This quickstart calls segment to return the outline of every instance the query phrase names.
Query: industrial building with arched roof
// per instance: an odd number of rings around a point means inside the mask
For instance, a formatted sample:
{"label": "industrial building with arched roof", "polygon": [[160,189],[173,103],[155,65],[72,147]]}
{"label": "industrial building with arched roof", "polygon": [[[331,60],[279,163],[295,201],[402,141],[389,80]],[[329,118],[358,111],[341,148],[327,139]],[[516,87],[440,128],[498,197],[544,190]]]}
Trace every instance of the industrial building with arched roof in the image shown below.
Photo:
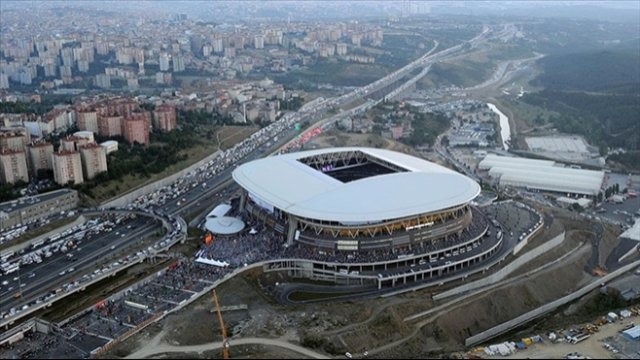
{"label": "industrial building with arched roof", "polygon": [[492,179],[496,180],[500,186],[522,187],[531,189],[588,196],[595,196],[602,191],[606,172],[565,167],[552,161],[503,156],[489,154],[478,165],[479,170],[487,170]]}

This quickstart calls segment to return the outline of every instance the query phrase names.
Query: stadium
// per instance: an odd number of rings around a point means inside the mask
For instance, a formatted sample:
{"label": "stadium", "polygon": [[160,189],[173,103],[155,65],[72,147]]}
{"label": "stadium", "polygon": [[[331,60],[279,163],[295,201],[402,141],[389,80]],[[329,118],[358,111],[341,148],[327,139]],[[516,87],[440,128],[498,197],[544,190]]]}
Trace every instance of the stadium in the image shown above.
{"label": "stadium", "polygon": [[479,184],[467,177],[439,165],[409,155],[388,150],[358,147],[347,147],[304,151],[264,158],[243,164],[234,170],[232,176],[242,189],[239,209],[247,216],[262,222],[284,236],[289,247],[304,248],[306,252],[315,254],[311,263],[283,264],[278,267],[295,268],[297,272],[307,272],[306,276],[336,279],[340,274],[366,278],[368,273],[379,280],[385,277],[380,271],[379,265],[389,268],[431,263],[423,271],[430,278],[444,272],[458,270],[489,258],[499,249],[502,240],[489,241],[490,223],[471,202],[480,192]]}

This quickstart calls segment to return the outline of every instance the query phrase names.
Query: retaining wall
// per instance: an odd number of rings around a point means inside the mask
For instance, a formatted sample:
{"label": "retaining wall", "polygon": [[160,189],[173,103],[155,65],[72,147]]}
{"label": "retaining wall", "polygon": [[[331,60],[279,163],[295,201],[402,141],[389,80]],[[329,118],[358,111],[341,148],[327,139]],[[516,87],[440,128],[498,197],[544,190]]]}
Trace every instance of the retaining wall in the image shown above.
{"label": "retaining wall", "polygon": [[534,249],[525,253],[492,275],[486,277],[438,294],[433,296],[433,300],[440,300],[452,296],[457,295],[486,286],[494,284],[504,279],[511,273],[535,258],[545,253],[564,242],[565,238],[565,232],[562,233]]}

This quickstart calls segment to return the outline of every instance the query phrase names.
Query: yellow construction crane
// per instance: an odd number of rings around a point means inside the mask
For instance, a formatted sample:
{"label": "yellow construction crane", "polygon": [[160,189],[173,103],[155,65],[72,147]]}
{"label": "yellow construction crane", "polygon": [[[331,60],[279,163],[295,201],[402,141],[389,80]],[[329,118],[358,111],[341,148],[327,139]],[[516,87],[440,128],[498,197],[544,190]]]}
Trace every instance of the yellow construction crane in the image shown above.
{"label": "yellow construction crane", "polygon": [[226,328],[223,320],[219,303],[215,289],[213,289],[212,292],[213,298],[216,306],[216,310],[221,329],[221,332],[223,340],[223,345],[222,349],[223,355],[223,359],[229,359],[229,346],[227,337]]}

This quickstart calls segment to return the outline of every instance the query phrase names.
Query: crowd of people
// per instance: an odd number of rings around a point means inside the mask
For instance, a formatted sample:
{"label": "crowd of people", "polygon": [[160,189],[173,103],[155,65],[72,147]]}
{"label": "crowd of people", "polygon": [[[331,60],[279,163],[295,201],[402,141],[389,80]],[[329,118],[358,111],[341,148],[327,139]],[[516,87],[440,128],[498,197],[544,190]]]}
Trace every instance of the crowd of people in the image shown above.
{"label": "crowd of people", "polygon": [[515,203],[510,201],[497,204],[493,204],[483,208],[488,217],[498,222],[505,233],[516,238],[519,242],[536,229],[537,225],[542,224],[545,220],[542,214],[533,208],[525,204],[519,203]]}
{"label": "crowd of people", "polygon": [[44,333],[33,331],[29,331],[24,334],[24,338],[20,341],[0,346],[0,358],[5,359],[42,359],[49,358],[53,359],[60,358],[86,358],[87,356],[82,350],[70,345],[65,338],[54,333]]}
{"label": "crowd of people", "polygon": [[287,246],[285,236],[251,219],[244,219],[254,231],[255,233],[246,232],[242,234],[217,238],[208,245],[204,244],[196,256],[228,263],[231,268],[235,268],[259,261],[283,258],[292,258],[305,259],[335,263],[371,263],[394,260],[403,255],[416,255],[436,252],[462,244],[480,236],[487,227],[488,221],[480,211],[473,209],[473,220],[460,234],[456,233],[431,241],[425,241],[408,246],[374,250],[346,251],[339,251],[321,248],[296,242],[292,246]]}

